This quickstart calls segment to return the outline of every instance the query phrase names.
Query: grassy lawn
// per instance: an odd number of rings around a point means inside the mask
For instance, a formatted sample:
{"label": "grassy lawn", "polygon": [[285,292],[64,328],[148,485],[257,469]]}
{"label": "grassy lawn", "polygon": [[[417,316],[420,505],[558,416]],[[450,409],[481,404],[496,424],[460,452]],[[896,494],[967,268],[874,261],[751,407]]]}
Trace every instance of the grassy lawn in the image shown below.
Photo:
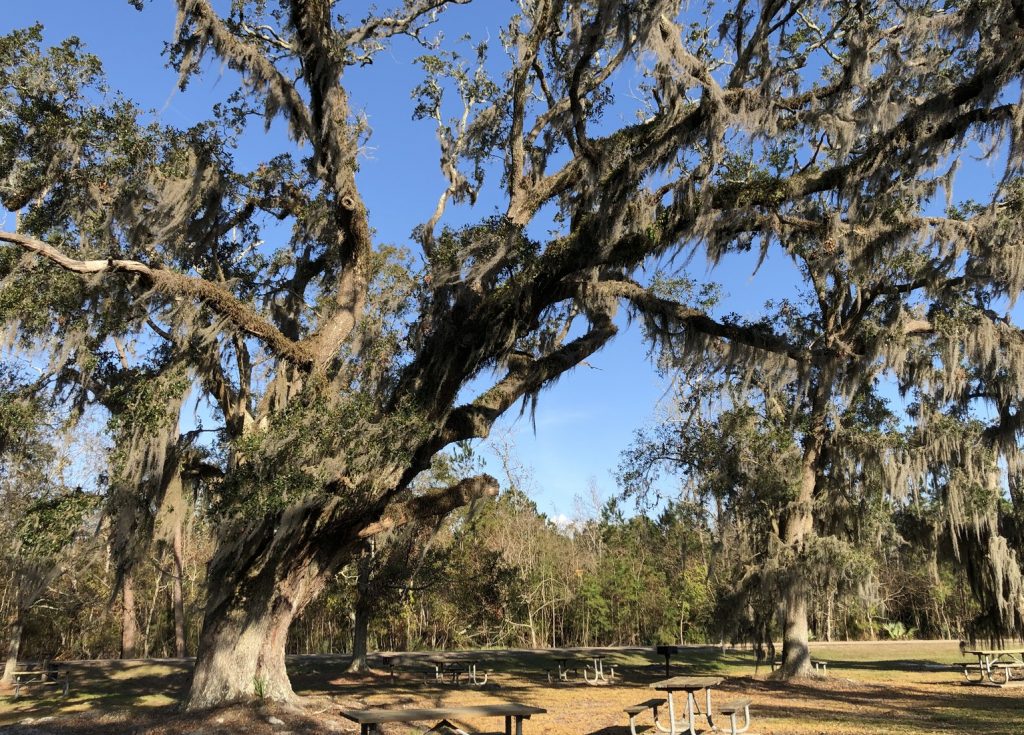
{"label": "grassy lawn", "polygon": [[[358,728],[338,715],[339,708],[452,706],[510,700],[543,707],[549,711],[525,724],[525,735],[629,735],[624,708],[653,696],[647,685],[664,677],[663,659],[648,649],[604,649],[618,675],[613,685],[589,686],[581,681],[549,684],[545,671],[554,667],[554,651],[482,651],[477,654],[484,668],[493,670],[485,687],[460,687],[423,680],[427,654],[408,654],[393,681],[382,669],[365,676],[344,675],[345,657],[297,657],[290,662],[295,690],[305,698],[302,709],[236,707],[198,715],[181,715],[174,706],[188,684],[189,664],[182,662],[150,661],[106,661],[73,663],[71,695],[63,701],[41,687],[15,702],[10,696],[0,697],[0,731],[19,735],[153,733],[172,735],[225,735],[229,733],[296,733],[355,732]],[[954,642],[888,642],[812,645],[812,656],[829,661],[827,677],[783,684],[767,680],[763,666],[756,674],[751,651],[694,647],[673,658],[673,674],[717,674],[727,679],[714,696],[719,703],[738,695],[752,698],[753,733],[833,735],[972,733],[1016,735],[1024,731],[1024,688],[967,686],[953,665],[965,662]],[[497,718],[460,722],[470,731],[499,732],[503,723]],[[430,722],[421,727],[388,726],[388,733],[421,732]]]}

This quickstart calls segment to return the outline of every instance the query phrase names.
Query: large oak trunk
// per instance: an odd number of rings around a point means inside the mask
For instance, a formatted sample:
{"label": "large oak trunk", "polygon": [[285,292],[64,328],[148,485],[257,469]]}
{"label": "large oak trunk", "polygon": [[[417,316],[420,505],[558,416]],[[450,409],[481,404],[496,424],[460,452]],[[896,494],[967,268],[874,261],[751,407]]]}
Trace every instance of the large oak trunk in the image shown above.
{"label": "large oak trunk", "polygon": [[225,527],[208,570],[207,604],[191,688],[185,708],[194,710],[261,698],[282,701],[294,698],[285,665],[285,650],[289,628],[293,620],[321,593],[324,587],[372,533],[420,518],[443,516],[475,499],[497,493],[497,482],[488,475],[465,479],[450,488],[422,493],[389,511],[387,522],[380,522],[385,503],[342,506],[340,498],[294,506],[243,526]]}
{"label": "large oak trunk", "polygon": [[322,590],[326,582],[344,563],[361,527],[331,518],[331,508],[312,504],[277,514],[223,539],[209,565],[208,578],[211,582],[192,683],[185,707],[193,711],[235,702],[258,700],[288,701],[295,697],[286,671],[285,654],[290,624]]}
{"label": "large oak trunk", "polygon": [[214,619],[208,615],[199,642],[199,649],[187,709],[202,709],[231,702],[261,699],[287,701],[294,697],[285,663],[285,649],[289,627],[300,606],[268,585],[247,595],[235,595],[233,604]]}

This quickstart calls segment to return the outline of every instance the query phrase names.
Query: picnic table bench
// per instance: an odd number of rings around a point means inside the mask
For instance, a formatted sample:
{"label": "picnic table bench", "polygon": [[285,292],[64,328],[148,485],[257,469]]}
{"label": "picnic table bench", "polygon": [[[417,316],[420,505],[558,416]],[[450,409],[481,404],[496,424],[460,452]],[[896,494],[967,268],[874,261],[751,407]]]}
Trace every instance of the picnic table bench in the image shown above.
{"label": "picnic table bench", "polygon": [[66,667],[60,667],[52,661],[45,661],[40,664],[24,664],[22,668],[13,672],[14,686],[14,698],[17,699],[21,694],[22,688],[26,686],[45,685],[52,685],[62,687],[62,696],[66,697],[69,692],[70,681],[69,672]]}
{"label": "picnic table bench", "polygon": [[624,712],[628,715],[631,735],[637,735],[635,727],[635,720],[637,716],[649,710],[653,711],[653,717],[656,728],[658,727],[658,709],[666,704],[667,699],[662,698],[654,698],[638,704],[625,708]]}
{"label": "picnic table bench", "polygon": [[380,724],[398,722],[405,723],[440,719],[470,717],[505,717],[505,735],[513,735],[513,720],[515,725],[514,735],[522,735],[522,721],[536,714],[545,714],[546,710],[538,707],[508,702],[484,705],[414,709],[370,709],[356,710],[346,709],[341,711],[342,716],[359,724],[361,735],[370,735]]}

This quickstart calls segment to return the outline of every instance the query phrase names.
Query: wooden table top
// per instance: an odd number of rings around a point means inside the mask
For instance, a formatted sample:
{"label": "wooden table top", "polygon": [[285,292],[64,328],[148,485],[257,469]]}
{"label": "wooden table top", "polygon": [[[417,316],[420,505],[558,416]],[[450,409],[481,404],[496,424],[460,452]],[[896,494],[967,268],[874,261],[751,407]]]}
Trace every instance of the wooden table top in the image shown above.
{"label": "wooden table top", "polygon": [[707,676],[679,676],[656,682],[650,684],[650,688],[666,691],[679,690],[695,690],[714,687],[719,685],[725,680],[721,677]]}
{"label": "wooden table top", "polygon": [[442,708],[410,709],[389,709],[341,710],[341,714],[346,718],[361,724],[377,724],[391,722],[410,722],[435,719],[482,716],[500,716],[527,717],[536,714],[543,714],[547,711],[542,708],[514,703],[499,703],[495,704]]}
{"label": "wooden table top", "polygon": [[962,653],[979,656],[987,656],[1004,654],[1017,655],[1024,655],[1024,649],[972,649],[970,650],[964,650]]}

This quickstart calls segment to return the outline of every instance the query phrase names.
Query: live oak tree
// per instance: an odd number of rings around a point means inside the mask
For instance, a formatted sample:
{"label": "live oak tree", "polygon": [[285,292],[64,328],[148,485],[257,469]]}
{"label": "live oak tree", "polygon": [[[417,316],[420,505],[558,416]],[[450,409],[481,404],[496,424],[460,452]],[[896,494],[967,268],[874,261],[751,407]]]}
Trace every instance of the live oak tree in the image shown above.
{"label": "live oak tree", "polygon": [[[625,467],[626,486],[638,488],[656,465],[673,462],[689,475],[704,498],[715,498],[729,507],[725,526],[734,525],[749,553],[747,569],[734,580],[740,601],[756,579],[780,602],[784,677],[808,673],[808,606],[813,587],[835,585],[834,569],[850,568],[842,582],[849,588],[864,571],[864,543],[891,543],[895,528],[870,512],[882,503],[894,508],[923,496],[936,499],[932,553],[943,536],[965,566],[985,615],[985,633],[996,636],[1020,633],[1023,621],[1021,562],[1000,529],[1000,459],[1016,474],[1019,461],[1016,413],[1021,394],[1010,385],[1022,336],[1018,327],[993,309],[1020,294],[1006,247],[1019,236],[1022,208],[1020,181],[1011,178],[999,189],[992,207],[953,208],[948,219],[924,218],[925,231],[906,235],[902,211],[909,196],[931,197],[938,182],[902,181],[900,191],[873,198],[859,191],[857,206],[882,212],[876,230],[849,228],[831,201],[817,200],[804,215],[787,214],[793,227],[783,243],[806,291],[771,305],[757,321],[730,316],[721,322],[725,340],[692,348],[693,333],[671,331],[671,314],[648,313],[650,334],[663,342],[665,363],[692,378],[680,400],[687,420],[666,426],[636,446]],[[886,383],[912,400],[908,414],[915,427],[906,437],[899,431],[897,417],[878,391]],[[746,355],[734,355],[737,343],[745,344]]]}
{"label": "live oak tree", "polygon": [[[969,276],[1017,290],[1016,225],[992,205],[960,224],[923,213],[938,180],[934,172],[975,140],[998,145],[1008,180],[1022,163],[1022,114],[1012,97],[1024,64],[1024,12],[1016,2],[725,4],[695,19],[670,0],[536,0],[513,5],[501,41],[507,53],[500,65],[484,47],[470,60],[442,47],[430,24],[469,0],[408,0],[391,12],[368,11],[360,20],[329,0],[234,1],[225,11],[206,0],[178,0],[179,19],[168,50],[184,84],[205,71],[203,60],[214,56],[239,80],[210,120],[182,130],[150,123],[126,100],[103,92],[99,64],[72,40],[44,54],[37,30],[17,32],[0,41],[0,196],[6,209],[22,213],[19,231],[1,233],[5,292],[23,276],[79,283],[49,292],[56,299],[82,298],[83,334],[56,355],[81,364],[107,335],[146,336],[138,344],[179,344],[223,425],[223,477],[214,506],[220,529],[189,706],[204,707],[254,696],[291,699],[283,652],[289,625],[370,535],[449,510],[496,489],[490,476],[469,477],[444,490],[411,494],[412,480],[452,442],[486,436],[497,417],[595,353],[615,335],[618,304],[655,319],[662,330],[690,335],[684,347],[697,353],[724,339],[729,361],[767,352],[800,359],[770,335],[715,320],[695,306],[676,302],[637,276],[650,259],[705,248],[712,256],[810,233],[823,260],[841,252],[858,272],[869,269],[898,244],[917,243],[925,256],[976,263]],[[427,47],[416,115],[436,121],[446,190],[428,205],[407,257],[376,244],[356,174],[365,127],[346,86],[346,73],[400,37]],[[244,171],[233,155],[257,118],[284,121],[293,144]],[[439,228],[449,203],[470,205],[492,190],[500,212],[459,229]],[[998,395],[1013,434],[1017,379]],[[1016,339],[1014,330],[996,325],[974,349]],[[995,361],[1015,376],[1017,360]],[[13,297],[4,316],[20,316]]]}

